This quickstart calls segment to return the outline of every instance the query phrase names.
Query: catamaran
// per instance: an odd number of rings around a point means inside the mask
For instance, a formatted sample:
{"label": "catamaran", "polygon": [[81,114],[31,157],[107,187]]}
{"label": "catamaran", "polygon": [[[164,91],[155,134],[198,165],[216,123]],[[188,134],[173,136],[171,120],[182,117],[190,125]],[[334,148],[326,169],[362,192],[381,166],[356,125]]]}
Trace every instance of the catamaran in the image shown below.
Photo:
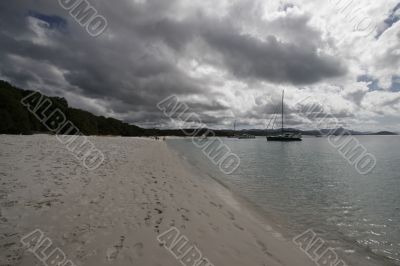
{"label": "catamaran", "polygon": [[282,96],[282,100],[281,117],[282,121],[281,122],[281,134],[279,135],[267,135],[267,140],[270,141],[302,141],[302,138],[301,133],[288,133],[290,132],[285,133],[284,130],[284,91],[283,89]]}

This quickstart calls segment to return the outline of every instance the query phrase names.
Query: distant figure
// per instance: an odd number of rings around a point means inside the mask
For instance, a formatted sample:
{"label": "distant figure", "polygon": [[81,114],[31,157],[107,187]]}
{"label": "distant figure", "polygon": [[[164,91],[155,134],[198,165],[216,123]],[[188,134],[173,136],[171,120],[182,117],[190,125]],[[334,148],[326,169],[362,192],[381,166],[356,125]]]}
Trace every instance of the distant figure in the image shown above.
{"label": "distant figure", "polygon": [[164,135],[163,140],[164,141],[166,141],[166,137]]}

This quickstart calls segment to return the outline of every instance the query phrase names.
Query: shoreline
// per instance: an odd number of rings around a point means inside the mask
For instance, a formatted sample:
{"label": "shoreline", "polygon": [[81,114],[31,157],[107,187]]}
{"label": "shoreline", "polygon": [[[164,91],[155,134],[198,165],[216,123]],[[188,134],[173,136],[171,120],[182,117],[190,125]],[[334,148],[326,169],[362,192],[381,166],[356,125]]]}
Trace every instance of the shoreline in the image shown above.
{"label": "shoreline", "polygon": [[39,262],[36,257],[20,245],[20,238],[36,229],[40,229],[75,265],[130,265],[135,264],[147,266],[160,265],[167,266],[178,265],[179,261],[157,241],[157,237],[173,227],[177,228],[213,265],[295,265],[300,266],[311,265],[312,261],[290,241],[283,239],[272,230],[248,216],[247,209],[242,206],[238,209],[227,203],[236,201],[235,196],[220,188],[217,192],[223,192],[225,200],[216,192],[214,182],[207,185],[196,178],[196,174],[185,167],[179,157],[165,142],[138,138],[103,138],[89,137],[105,154],[107,159],[99,169],[89,171],[78,164],[77,160],[54,138],[46,136],[3,136],[0,140],[2,172],[2,190],[0,202],[3,207],[1,213],[0,264],[21,265],[31,265]]}
{"label": "shoreline", "polygon": [[[181,149],[172,145],[170,145],[174,152],[182,159],[184,166],[197,175],[203,176],[202,179],[209,179],[204,183],[209,185],[211,190],[216,190],[211,187],[215,182],[224,191],[221,193],[228,193],[230,199],[225,200],[227,204],[232,200],[241,207],[241,211],[254,218],[253,220],[261,225],[265,225],[268,231],[274,231],[277,237],[282,237],[288,242],[302,232],[290,227],[285,218],[273,213],[272,211],[261,207],[244,196],[240,195],[240,191],[236,191],[235,187],[231,187],[222,181],[229,177],[225,176],[216,169],[212,171],[209,169],[205,171],[204,166],[199,164],[200,159],[193,161],[188,160]],[[361,265],[385,265],[390,266],[398,265],[395,260],[376,253],[370,249],[349,238],[344,237],[339,240],[346,244],[345,249],[340,245],[336,245],[334,240],[331,242],[332,246],[338,254],[341,257],[350,265],[358,265],[360,259],[363,264]],[[208,159],[204,157],[204,161],[208,162]]]}
{"label": "shoreline", "polygon": [[276,229],[275,234],[289,241],[292,240],[287,237],[291,234],[287,231],[282,232],[285,228],[285,226],[277,216],[269,213],[238,193],[232,188],[230,187],[213,174],[218,174],[216,173],[205,173],[198,167],[187,160],[184,155],[172,147],[167,144],[173,153],[182,160],[182,165],[191,173],[202,181],[204,185],[208,187],[208,189],[216,194],[229,205],[237,210],[239,210],[251,218],[257,223],[268,228],[268,231],[273,231]]}

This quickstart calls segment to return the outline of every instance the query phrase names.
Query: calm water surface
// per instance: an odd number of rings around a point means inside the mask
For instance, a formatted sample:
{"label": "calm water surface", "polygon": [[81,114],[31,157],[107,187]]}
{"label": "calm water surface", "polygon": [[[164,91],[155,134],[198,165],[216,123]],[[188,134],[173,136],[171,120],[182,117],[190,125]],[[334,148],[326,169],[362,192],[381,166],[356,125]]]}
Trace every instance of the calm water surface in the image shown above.
{"label": "calm water surface", "polygon": [[377,158],[377,164],[373,171],[366,175],[361,175],[331,146],[326,138],[305,137],[302,142],[291,143],[267,142],[264,137],[251,140],[222,139],[240,158],[241,164],[237,171],[230,175],[223,175],[207,158],[203,153],[192,144],[190,139],[168,140],[170,145],[202,172],[217,179],[255,205],[265,214],[272,216],[287,230],[286,235],[292,237],[311,228],[330,244],[349,265],[400,265],[400,136],[361,136],[357,139]]}

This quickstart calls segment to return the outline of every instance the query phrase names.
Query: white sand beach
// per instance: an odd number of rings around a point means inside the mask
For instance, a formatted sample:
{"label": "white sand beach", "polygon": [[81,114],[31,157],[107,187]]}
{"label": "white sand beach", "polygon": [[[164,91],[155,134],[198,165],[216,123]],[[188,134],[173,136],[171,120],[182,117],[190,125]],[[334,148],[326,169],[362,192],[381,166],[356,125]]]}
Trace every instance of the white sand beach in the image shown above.
{"label": "white sand beach", "polygon": [[1,180],[0,197],[0,265],[44,265],[20,243],[22,237],[38,228],[52,241],[52,245],[61,249],[69,260],[78,266],[121,265],[160,266],[180,265],[180,261],[156,240],[160,234],[174,227],[187,237],[191,245],[195,245],[211,265],[220,266],[276,266],[281,265],[294,266],[313,265],[312,261],[293,244],[290,239],[285,239],[273,230],[274,226],[255,216],[238,202],[234,200],[235,196],[219,184],[210,180],[209,184],[199,180],[181,161],[179,157],[165,142],[141,138],[95,137],[90,138],[105,155],[105,161],[97,170],[89,171],[53,136],[42,135],[28,136],[12,136],[2,135],[0,139],[0,176]]}

